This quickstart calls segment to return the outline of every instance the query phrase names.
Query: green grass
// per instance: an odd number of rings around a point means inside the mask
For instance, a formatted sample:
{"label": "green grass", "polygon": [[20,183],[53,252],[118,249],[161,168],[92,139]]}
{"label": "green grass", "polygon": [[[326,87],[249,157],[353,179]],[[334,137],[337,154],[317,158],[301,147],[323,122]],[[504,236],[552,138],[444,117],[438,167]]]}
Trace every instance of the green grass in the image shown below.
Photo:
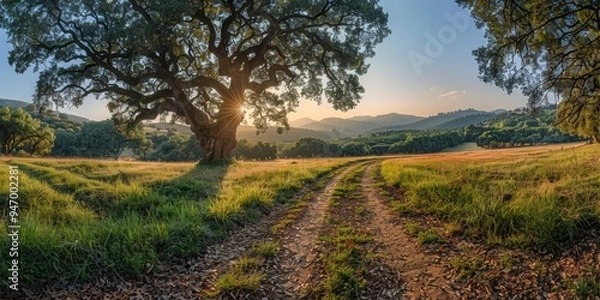
{"label": "green grass", "polygon": [[600,297],[600,277],[593,278],[587,278],[576,280],[573,284],[572,290],[574,295],[575,295],[580,299],[592,299],[595,297]]}
{"label": "green grass", "polygon": [[409,236],[416,237],[418,242],[422,244],[430,244],[442,242],[444,241],[438,232],[438,230],[434,228],[425,229],[422,226],[415,222],[407,222],[404,226],[404,230]]}
{"label": "green grass", "polygon": [[220,275],[215,284],[214,289],[207,291],[207,296],[212,297],[216,297],[221,294],[231,291],[242,291],[251,293],[258,290],[262,282],[265,278],[264,272],[260,270],[261,266],[265,263],[266,260],[275,257],[279,249],[279,241],[264,240],[255,243],[245,256],[243,256],[231,264],[225,273]]}
{"label": "green grass", "polygon": [[600,170],[598,144],[580,148],[549,152],[534,148],[501,152],[495,151],[473,153],[460,155],[432,155],[415,158],[389,160],[382,163],[381,174],[388,188],[397,189],[403,196],[392,200],[392,208],[401,213],[421,213],[435,216],[445,223],[451,223],[462,232],[482,238],[488,245],[498,245],[514,248],[540,248],[559,251],[577,241],[592,227],[596,228],[600,222]]}
{"label": "green grass", "polygon": [[416,236],[422,231],[423,231],[422,227],[417,223],[413,222],[407,222],[404,226],[404,230],[407,234],[412,236]]}
{"label": "green grass", "polygon": [[[235,162],[229,165],[199,166],[189,163],[150,163],[73,159],[8,159],[0,162],[1,167],[8,170],[8,164],[19,165],[20,208],[19,221],[21,225],[19,255],[28,259],[22,260],[21,283],[24,288],[41,289],[48,285],[92,280],[100,276],[136,277],[142,274],[148,265],[154,265],[161,261],[169,261],[174,257],[193,257],[201,254],[205,247],[222,239],[238,226],[258,220],[275,205],[288,202],[294,193],[304,186],[348,163],[351,159],[336,159],[304,160],[302,164],[292,164],[286,160],[262,163],[250,162]],[[7,191],[0,191],[0,234],[6,235]],[[7,284],[8,260],[1,260],[0,283]],[[0,172],[0,185],[8,187],[8,172]],[[8,239],[0,239],[0,252],[8,253]],[[256,275],[245,281],[251,283]]]}
{"label": "green grass", "polygon": [[221,276],[217,281],[215,287],[218,292],[215,294],[219,295],[218,294],[230,291],[239,290],[252,292],[258,290],[260,286],[260,284],[264,278],[264,274],[260,272],[256,271],[251,272],[233,272],[227,273]]}
{"label": "green grass", "polygon": [[232,291],[238,291],[253,292],[259,289],[261,284],[265,277],[264,273],[259,269],[264,262],[262,258],[251,256],[243,256],[232,264],[225,273],[220,275],[216,282],[213,290],[207,292],[207,296],[211,297],[215,297],[220,294]]}
{"label": "green grass", "polygon": [[[366,245],[372,240],[371,236],[358,230],[355,225],[365,214],[364,208],[358,204],[363,197],[358,193],[361,176],[368,164],[361,164],[351,170],[342,177],[333,191],[333,195],[329,200],[329,216],[325,219],[331,226],[332,232],[319,236],[324,242],[326,251],[320,259],[324,266],[325,275],[317,289],[322,299],[359,299],[361,291],[365,289],[367,283],[365,279],[367,266],[369,262],[369,252]],[[350,221],[340,212],[345,211],[348,216],[352,216]]]}
{"label": "green grass", "polygon": [[360,232],[348,225],[341,225],[333,235],[322,237],[332,250],[326,253],[323,259],[325,266],[325,277],[320,287],[322,291],[324,299],[358,299],[361,290],[365,288],[366,284],[363,279],[367,263],[366,259],[367,253],[363,245],[372,239],[368,236]]}
{"label": "green grass", "polygon": [[277,241],[262,241],[253,245],[251,252],[254,256],[265,258],[267,258],[274,257],[279,249],[279,242]]}
{"label": "green grass", "polygon": [[442,237],[438,234],[437,230],[436,230],[432,228],[427,230],[419,232],[417,236],[417,241],[422,244],[428,244],[439,243],[444,241]]}
{"label": "green grass", "polygon": [[466,278],[471,278],[477,275],[478,270],[482,267],[483,261],[481,258],[470,255],[464,255],[460,256],[453,257],[450,261],[451,266],[454,267],[461,277]]}

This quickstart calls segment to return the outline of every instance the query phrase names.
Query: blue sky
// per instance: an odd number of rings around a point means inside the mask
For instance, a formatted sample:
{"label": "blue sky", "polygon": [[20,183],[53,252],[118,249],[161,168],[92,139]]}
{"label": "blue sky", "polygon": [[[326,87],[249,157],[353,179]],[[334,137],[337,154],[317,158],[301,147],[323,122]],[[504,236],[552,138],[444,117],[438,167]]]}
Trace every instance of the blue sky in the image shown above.
{"label": "blue sky", "polygon": [[[317,119],[328,117],[349,117],[357,115],[371,115],[384,114],[392,112],[425,116],[439,112],[470,108],[492,110],[500,108],[512,109],[526,105],[526,99],[518,92],[508,95],[497,87],[482,83],[478,78],[477,65],[471,51],[486,43],[483,37],[484,31],[476,29],[472,19],[451,0],[381,0],[381,4],[389,16],[389,26],[392,32],[376,50],[376,56],[370,60],[371,67],[368,74],[360,78],[366,91],[359,105],[349,112],[334,111],[326,102],[320,106],[313,102],[302,101],[297,111],[289,116],[290,120],[306,117]],[[26,74],[17,74],[12,67],[8,65],[7,56],[10,49],[5,33],[0,31],[0,98],[4,98],[31,101],[37,76],[29,70]],[[105,101],[90,99],[82,107],[69,109],[64,108],[60,110],[99,120],[109,117]]]}

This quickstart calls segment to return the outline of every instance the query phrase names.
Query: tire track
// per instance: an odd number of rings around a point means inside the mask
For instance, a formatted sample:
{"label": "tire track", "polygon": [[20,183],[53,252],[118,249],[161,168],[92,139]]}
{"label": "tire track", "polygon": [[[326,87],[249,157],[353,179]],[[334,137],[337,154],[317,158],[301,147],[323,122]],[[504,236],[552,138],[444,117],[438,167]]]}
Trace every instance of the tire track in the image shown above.
{"label": "tire track", "polygon": [[381,255],[387,265],[393,268],[401,275],[405,282],[404,291],[404,296],[409,299],[450,299],[456,297],[444,276],[447,272],[444,266],[439,262],[435,256],[424,253],[412,238],[404,232],[398,216],[392,214],[388,206],[378,193],[373,179],[370,175],[375,164],[371,164],[362,175],[361,184],[363,193],[366,199],[364,203],[365,210],[372,212],[375,216],[368,225],[378,248],[374,250]]}
{"label": "tire track", "polygon": [[322,190],[314,195],[304,208],[303,212],[291,225],[287,230],[280,234],[280,253],[275,264],[267,274],[269,284],[263,286],[263,288],[271,290],[272,294],[270,299],[299,299],[307,297],[310,282],[317,272],[317,267],[312,263],[316,261],[320,246],[319,233],[323,228],[329,200],[332,196],[335,188],[343,177],[350,171],[367,163],[363,162],[350,165],[328,182]]}

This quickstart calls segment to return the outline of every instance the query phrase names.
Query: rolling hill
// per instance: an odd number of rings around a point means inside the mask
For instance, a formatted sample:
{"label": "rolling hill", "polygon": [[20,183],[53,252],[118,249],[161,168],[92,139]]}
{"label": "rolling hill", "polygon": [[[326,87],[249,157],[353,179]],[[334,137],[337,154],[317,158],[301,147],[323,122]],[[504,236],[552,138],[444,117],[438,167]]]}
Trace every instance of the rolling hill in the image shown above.
{"label": "rolling hill", "polygon": [[496,114],[490,113],[480,113],[482,114],[477,114],[464,116],[435,126],[430,129],[451,130],[466,127],[470,125],[475,125],[484,122],[493,118],[497,115]]}
{"label": "rolling hill", "polygon": [[252,126],[239,126],[237,134],[238,139],[246,139],[250,141],[273,142],[291,142],[296,141],[302,138],[310,137],[317,138],[324,140],[330,140],[334,138],[333,134],[323,131],[318,131],[302,128],[291,127],[289,131],[285,131],[281,134],[278,134],[275,127],[269,127],[267,131],[263,133],[257,134],[256,128]]}
{"label": "rolling hill", "polygon": [[394,113],[387,114],[374,116],[358,116],[349,118],[349,120],[364,121],[372,122],[380,124],[384,126],[405,125],[413,123],[418,121],[424,119],[424,117]]}
{"label": "rolling hill", "polygon": [[21,107],[23,108],[29,105],[30,103],[18,100],[16,100],[0,98],[0,106],[3,107],[11,107],[16,108]]}
{"label": "rolling hill", "polygon": [[[30,105],[31,103],[19,100],[6,99],[0,98],[0,107],[7,107],[5,106],[16,108],[24,108]],[[91,120],[81,116],[70,114],[57,112],[60,114],[63,114],[67,116],[67,120],[77,123],[79,123],[90,122]],[[43,119],[41,120],[45,122],[44,117],[39,117],[39,113],[34,112],[32,115],[37,118]]]}
{"label": "rolling hill", "polygon": [[319,131],[324,131],[328,132],[335,137],[354,137],[368,132],[374,129],[387,126],[400,125],[407,125],[422,120],[423,117],[393,113],[374,116],[358,116],[347,118],[337,118],[333,117],[323,119],[319,121],[312,120],[308,118],[304,118],[290,122],[290,125],[297,127]]}
{"label": "rolling hill", "polygon": [[[289,131],[284,132],[280,134],[277,133],[276,127],[270,127],[266,132],[258,134],[255,127],[251,126],[242,126],[244,125],[238,127],[237,136],[238,139],[245,139],[256,142],[260,141],[263,142],[286,142],[295,141],[307,137],[312,137],[327,140],[334,138],[330,133],[323,131],[316,131],[308,129],[291,127]],[[165,122],[155,122],[157,123],[146,124],[146,132],[159,132],[164,133],[171,130],[181,133],[192,134],[189,126],[182,124],[172,124]]]}
{"label": "rolling hill", "polygon": [[315,120],[308,118],[303,118],[299,119],[289,122],[290,127],[303,127],[308,124],[315,122],[316,122]]}
{"label": "rolling hill", "polygon": [[331,132],[335,129],[339,133],[340,137],[350,137],[359,135],[372,129],[381,127],[381,124],[369,121],[360,121],[348,119],[338,118],[327,118],[317,121],[302,126],[302,128],[314,130],[319,131],[327,131]]}
{"label": "rolling hill", "polygon": [[402,125],[388,126],[374,129],[373,132],[393,131],[410,130],[424,130],[433,129],[437,126],[440,126],[445,123],[450,122],[459,118],[468,116],[475,115],[487,114],[487,112],[473,109],[469,107],[469,109],[453,111],[454,112],[440,113],[436,114],[438,115],[431,116],[410,124]]}

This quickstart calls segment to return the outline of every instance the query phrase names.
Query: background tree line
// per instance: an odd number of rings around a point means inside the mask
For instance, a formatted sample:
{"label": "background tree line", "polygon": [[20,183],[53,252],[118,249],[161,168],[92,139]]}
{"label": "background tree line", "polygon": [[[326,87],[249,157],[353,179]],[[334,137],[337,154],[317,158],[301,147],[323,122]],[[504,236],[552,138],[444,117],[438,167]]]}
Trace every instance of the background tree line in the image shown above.
{"label": "background tree line", "polygon": [[[57,114],[48,109],[15,108],[5,107],[0,109],[0,136],[3,155],[49,155],[59,157],[118,158],[124,156],[151,161],[196,161],[201,159],[203,154],[198,139],[193,135],[172,130],[161,132],[140,125],[129,127],[116,123],[112,120],[79,123],[68,119],[64,114]],[[524,111],[506,112],[484,122],[454,130],[402,131],[392,131],[372,133],[368,136],[363,136],[327,141],[317,138],[303,138],[294,142],[279,144],[264,142],[252,142],[242,139],[232,153],[235,158],[247,160],[271,160],[279,157],[292,158],[361,156],[372,155],[424,153],[436,152],[467,142],[476,142],[478,146],[486,148],[495,148],[579,141],[581,137],[561,132],[554,124],[556,117],[556,108],[549,108],[534,116]]]}

